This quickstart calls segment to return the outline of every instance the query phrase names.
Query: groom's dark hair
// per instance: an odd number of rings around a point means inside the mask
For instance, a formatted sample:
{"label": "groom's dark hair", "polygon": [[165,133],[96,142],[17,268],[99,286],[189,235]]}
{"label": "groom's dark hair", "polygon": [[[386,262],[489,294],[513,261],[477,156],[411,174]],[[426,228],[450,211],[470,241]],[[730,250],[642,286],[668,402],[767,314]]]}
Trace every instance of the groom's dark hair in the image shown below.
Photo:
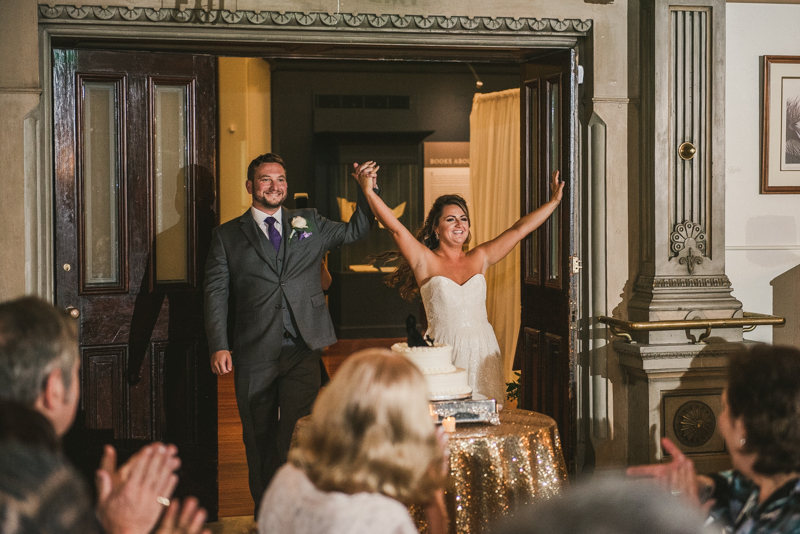
{"label": "groom's dark hair", "polygon": [[277,163],[281,165],[285,172],[286,166],[283,159],[279,155],[272,153],[267,153],[259,156],[252,160],[248,167],[247,178],[248,181],[253,181],[255,174],[257,168],[265,163]]}

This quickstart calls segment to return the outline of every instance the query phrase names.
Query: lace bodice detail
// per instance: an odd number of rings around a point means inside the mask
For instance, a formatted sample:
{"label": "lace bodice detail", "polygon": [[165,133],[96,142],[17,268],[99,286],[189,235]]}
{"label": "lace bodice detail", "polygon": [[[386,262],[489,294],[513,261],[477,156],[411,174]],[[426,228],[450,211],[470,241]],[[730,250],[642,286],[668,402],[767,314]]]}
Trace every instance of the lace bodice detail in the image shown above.
{"label": "lace bodice detail", "polygon": [[489,327],[486,308],[486,280],[483,274],[476,274],[461,285],[444,276],[435,276],[431,278],[422,286],[420,290],[428,321],[428,335],[437,341],[449,342],[438,338],[441,334],[450,337],[456,333],[472,329]]}
{"label": "lace bodice detail", "polygon": [[503,404],[505,400],[505,384],[499,347],[493,329],[488,321],[486,306],[487,284],[483,274],[476,274],[461,285],[444,276],[433,276],[420,289],[421,295],[428,319],[428,328],[427,335],[437,342],[453,345],[454,365],[468,370],[469,381],[474,393],[496,399]]}

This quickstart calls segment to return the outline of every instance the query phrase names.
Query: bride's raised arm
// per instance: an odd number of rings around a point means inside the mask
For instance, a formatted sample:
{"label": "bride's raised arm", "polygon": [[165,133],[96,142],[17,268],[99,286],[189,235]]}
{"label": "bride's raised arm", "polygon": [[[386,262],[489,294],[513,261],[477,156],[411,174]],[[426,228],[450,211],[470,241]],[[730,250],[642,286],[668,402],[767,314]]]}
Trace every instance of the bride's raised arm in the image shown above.
{"label": "bride's raised arm", "polygon": [[496,263],[505,257],[522,239],[535,230],[549,218],[561,201],[563,193],[564,182],[559,180],[559,171],[554,171],[551,178],[551,199],[532,212],[522,217],[507,230],[495,238],[482,244],[474,250],[484,252],[484,269]]}
{"label": "bride's raised arm", "polygon": [[390,233],[397,245],[400,253],[406,260],[415,275],[424,264],[424,258],[430,251],[426,246],[417,240],[414,236],[397,218],[392,211],[376,193],[373,189],[379,167],[374,162],[370,161],[360,165],[354,162],[355,173],[351,173],[360,185],[376,218]]}

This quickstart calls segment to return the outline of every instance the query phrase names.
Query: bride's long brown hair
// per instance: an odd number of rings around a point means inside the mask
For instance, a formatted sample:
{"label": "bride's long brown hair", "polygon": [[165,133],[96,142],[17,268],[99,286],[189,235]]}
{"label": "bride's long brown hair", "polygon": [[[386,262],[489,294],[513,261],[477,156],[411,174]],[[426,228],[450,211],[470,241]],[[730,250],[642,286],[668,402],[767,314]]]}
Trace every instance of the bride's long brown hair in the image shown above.
{"label": "bride's long brown hair", "polygon": [[[400,283],[400,296],[411,302],[419,292],[419,287],[410,266],[404,257],[396,249],[379,254],[368,256],[367,260],[371,265],[376,262],[387,263],[399,260],[397,269],[382,279],[386,284],[393,287]],[[430,249],[434,250],[439,247],[439,240],[435,232],[443,213],[444,208],[449,205],[455,205],[462,209],[471,227],[471,222],[466,202],[459,194],[447,194],[437,198],[433,204],[422,226],[414,237]],[[466,248],[470,240],[471,232],[463,245]]]}

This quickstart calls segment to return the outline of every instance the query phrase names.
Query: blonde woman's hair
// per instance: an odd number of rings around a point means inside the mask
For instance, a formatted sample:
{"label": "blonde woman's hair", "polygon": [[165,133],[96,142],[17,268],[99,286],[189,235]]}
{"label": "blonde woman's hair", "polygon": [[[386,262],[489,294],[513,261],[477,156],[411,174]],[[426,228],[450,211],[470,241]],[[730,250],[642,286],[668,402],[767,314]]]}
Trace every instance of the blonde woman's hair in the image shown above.
{"label": "blonde woman's hair", "polygon": [[351,355],[340,368],[331,382],[322,392],[315,405],[310,424],[302,429],[298,437],[298,446],[291,451],[288,461],[303,470],[318,489],[325,491],[339,491],[350,494],[361,492],[381,493],[406,504],[428,502],[443,481],[442,469],[443,455],[437,441],[428,406],[426,383],[421,373],[409,360],[386,349],[367,349]]}

